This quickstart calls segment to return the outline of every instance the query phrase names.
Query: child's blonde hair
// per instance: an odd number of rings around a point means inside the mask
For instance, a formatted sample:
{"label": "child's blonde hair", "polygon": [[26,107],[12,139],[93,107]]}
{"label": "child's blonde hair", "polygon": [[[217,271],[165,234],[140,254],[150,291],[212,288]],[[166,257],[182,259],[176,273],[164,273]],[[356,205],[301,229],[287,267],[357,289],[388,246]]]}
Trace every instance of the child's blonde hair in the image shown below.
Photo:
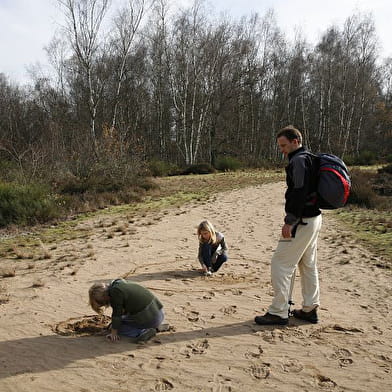
{"label": "child's blonde hair", "polygon": [[106,283],[95,283],[90,287],[89,292],[89,303],[92,308],[95,312],[99,314],[103,313],[105,307],[109,306],[110,304],[108,297],[108,284]]}
{"label": "child's blonde hair", "polygon": [[205,220],[200,223],[197,229],[197,232],[198,238],[200,242],[204,242],[203,237],[202,239],[201,232],[204,231],[208,231],[210,234],[210,238],[209,243],[216,243],[216,233],[212,223],[207,220]]}

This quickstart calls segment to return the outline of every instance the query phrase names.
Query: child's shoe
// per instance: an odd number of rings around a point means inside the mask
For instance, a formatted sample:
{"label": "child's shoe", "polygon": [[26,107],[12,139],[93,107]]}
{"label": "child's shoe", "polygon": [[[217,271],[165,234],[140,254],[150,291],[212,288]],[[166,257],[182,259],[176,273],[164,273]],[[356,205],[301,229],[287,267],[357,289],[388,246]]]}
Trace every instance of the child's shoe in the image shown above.
{"label": "child's shoe", "polygon": [[201,269],[198,270],[200,273],[206,275],[207,270],[208,272],[208,267],[204,265],[203,265]]}
{"label": "child's shoe", "polygon": [[164,323],[160,324],[157,328],[156,326],[156,331],[159,332],[165,332],[170,331],[171,327],[170,325],[166,323]]}

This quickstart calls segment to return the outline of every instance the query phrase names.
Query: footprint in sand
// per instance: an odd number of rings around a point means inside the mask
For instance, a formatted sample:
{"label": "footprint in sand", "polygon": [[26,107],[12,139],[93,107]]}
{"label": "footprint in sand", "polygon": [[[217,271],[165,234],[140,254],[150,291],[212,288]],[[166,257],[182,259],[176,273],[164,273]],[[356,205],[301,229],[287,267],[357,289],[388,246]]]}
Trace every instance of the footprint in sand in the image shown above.
{"label": "footprint in sand", "polygon": [[352,358],[350,358],[352,355],[352,353],[347,349],[342,348],[337,350],[331,355],[330,359],[338,360],[339,363],[341,367],[345,367],[350,365],[354,362]]}
{"label": "footprint in sand", "polygon": [[355,333],[363,333],[363,331],[364,330],[353,327],[344,327],[338,324],[334,324],[336,325],[327,325],[323,327],[317,329],[312,332],[311,332],[309,336],[313,338],[322,339],[323,333],[343,333],[348,335],[352,335]]}
{"label": "footprint in sand", "polygon": [[211,388],[211,392],[228,392],[232,391],[231,380],[231,378],[215,373],[214,375],[213,384]]}
{"label": "footprint in sand", "polygon": [[187,316],[188,321],[195,322],[199,320],[199,312],[195,311],[192,311],[188,313]]}
{"label": "footprint in sand", "polygon": [[5,287],[1,286],[0,287],[0,305],[9,302],[10,294],[8,293],[7,292]]}
{"label": "footprint in sand", "polygon": [[174,388],[174,384],[168,380],[164,378],[162,378],[155,384],[154,391],[166,391],[171,390]]}
{"label": "footprint in sand", "polygon": [[186,347],[180,350],[180,354],[186,356],[184,357],[190,358],[192,354],[193,355],[199,354],[204,354],[207,350],[209,347],[209,343],[207,339],[203,339],[195,343],[191,343],[186,345]]}
{"label": "footprint in sand", "polygon": [[237,307],[236,305],[232,305],[230,306],[221,308],[220,310],[223,314],[227,315],[234,314],[237,312]]}
{"label": "footprint in sand", "polygon": [[341,358],[338,360],[341,367],[345,367],[350,365],[353,364],[354,361],[350,358]]}
{"label": "footprint in sand", "polygon": [[253,364],[247,369],[246,370],[251,376],[257,379],[265,379],[269,377],[271,373],[270,363],[262,363],[258,364]]}
{"label": "footprint in sand", "polygon": [[322,388],[323,389],[331,389],[336,387],[337,385],[333,380],[328,377],[324,376],[319,374],[319,375],[316,376],[318,386]]}
{"label": "footprint in sand", "polygon": [[259,345],[258,348],[258,352],[248,351],[244,354],[247,359],[249,359],[260,358],[263,353],[263,349],[261,345]]}
{"label": "footprint in sand", "polygon": [[347,357],[351,357],[352,355],[351,351],[347,349],[343,348],[339,348],[332,354],[330,358],[333,359],[337,359]]}
{"label": "footprint in sand", "polygon": [[377,358],[390,364],[392,364],[392,358],[390,358],[390,357],[386,355],[380,354],[381,355],[377,355]]}
{"label": "footprint in sand", "polygon": [[215,293],[213,292],[209,292],[202,297],[204,299],[213,299],[211,298],[215,297]]}
{"label": "footprint in sand", "polygon": [[261,336],[263,340],[271,344],[276,344],[278,340],[279,341],[284,341],[283,333],[279,331],[274,330],[272,331],[259,331],[255,334]]}
{"label": "footprint in sand", "polygon": [[296,359],[290,359],[282,363],[282,368],[284,372],[291,373],[300,373],[304,368],[302,364]]}

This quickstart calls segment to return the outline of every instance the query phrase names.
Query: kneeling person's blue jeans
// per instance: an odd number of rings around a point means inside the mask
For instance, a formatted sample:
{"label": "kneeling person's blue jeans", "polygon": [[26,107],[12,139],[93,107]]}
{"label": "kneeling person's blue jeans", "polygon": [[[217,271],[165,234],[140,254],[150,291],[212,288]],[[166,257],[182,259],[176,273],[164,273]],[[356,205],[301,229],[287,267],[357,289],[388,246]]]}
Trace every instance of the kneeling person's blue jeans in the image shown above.
{"label": "kneeling person's blue jeans", "polygon": [[130,337],[137,337],[148,329],[153,328],[157,328],[162,322],[164,318],[164,313],[162,308],[154,319],[149,323],[145,323],[142,325],[136,323],[132,320],[132,316],[128,315],[122,316],[122,323],[118,331],[119,335]]}
{"label": "kneeling person's blue jeans", "polygon": [[[202,246],[202,256],[203,262],[207,267],[209,269],[215,272],[219,270],[223,263],[227,261],[228,259],[227,255],[223,253],[224,254],[217,255],[215,254],[216,250],[216,246],[214,246],[208,243],[204,243]],[[215,259],[215,262],[212,261]]]}

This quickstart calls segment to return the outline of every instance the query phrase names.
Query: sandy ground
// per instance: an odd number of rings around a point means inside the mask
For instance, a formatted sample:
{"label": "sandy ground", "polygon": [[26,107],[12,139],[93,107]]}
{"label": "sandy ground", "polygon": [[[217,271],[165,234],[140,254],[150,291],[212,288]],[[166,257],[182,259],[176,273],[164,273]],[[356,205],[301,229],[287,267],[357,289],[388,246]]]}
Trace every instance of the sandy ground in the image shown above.
{"label": "sandy ground", "polygon": [[[314,326],[291,318],[288,327],[262,327],[253,323],[254,316],[265,312],[271,300],[270,259],[278,240],[283,214],[283,182],[227,192],[203,203],[194,203],[138,218],[128,216],[95,218],[82,224],[88,230],[93,229],[93,235],[82,240],[73,240],[47,247],[51,258],[33,262],[29,260],[1,260],[0,268],[16,268],[16,275],[0,280],[0,392],[39,391],[101,392],[112,391],[292,391],[392,391],[392,330],[390,313],[392,288],[390,271],[376,268],[377,256],[371,254],[352,239],[333,219],[333,215],[326,213],[319,245],[319,263],[322,303],[319,313],[320,323]],[[117,278],[127,277],[151,289],[162,301],[171,330],[160,334],[145,344],[131,344],[126,338],[112,344],[102,336],[64,336],[56,332],[56,327],[69,325],[94,315],[87,302],[87,290],[93,282]],[[213,278],[198,274],[196,225],[208,217],[227,238],[230,259]],[[301,301],[299,276],[293,294],[298,307]]]}

